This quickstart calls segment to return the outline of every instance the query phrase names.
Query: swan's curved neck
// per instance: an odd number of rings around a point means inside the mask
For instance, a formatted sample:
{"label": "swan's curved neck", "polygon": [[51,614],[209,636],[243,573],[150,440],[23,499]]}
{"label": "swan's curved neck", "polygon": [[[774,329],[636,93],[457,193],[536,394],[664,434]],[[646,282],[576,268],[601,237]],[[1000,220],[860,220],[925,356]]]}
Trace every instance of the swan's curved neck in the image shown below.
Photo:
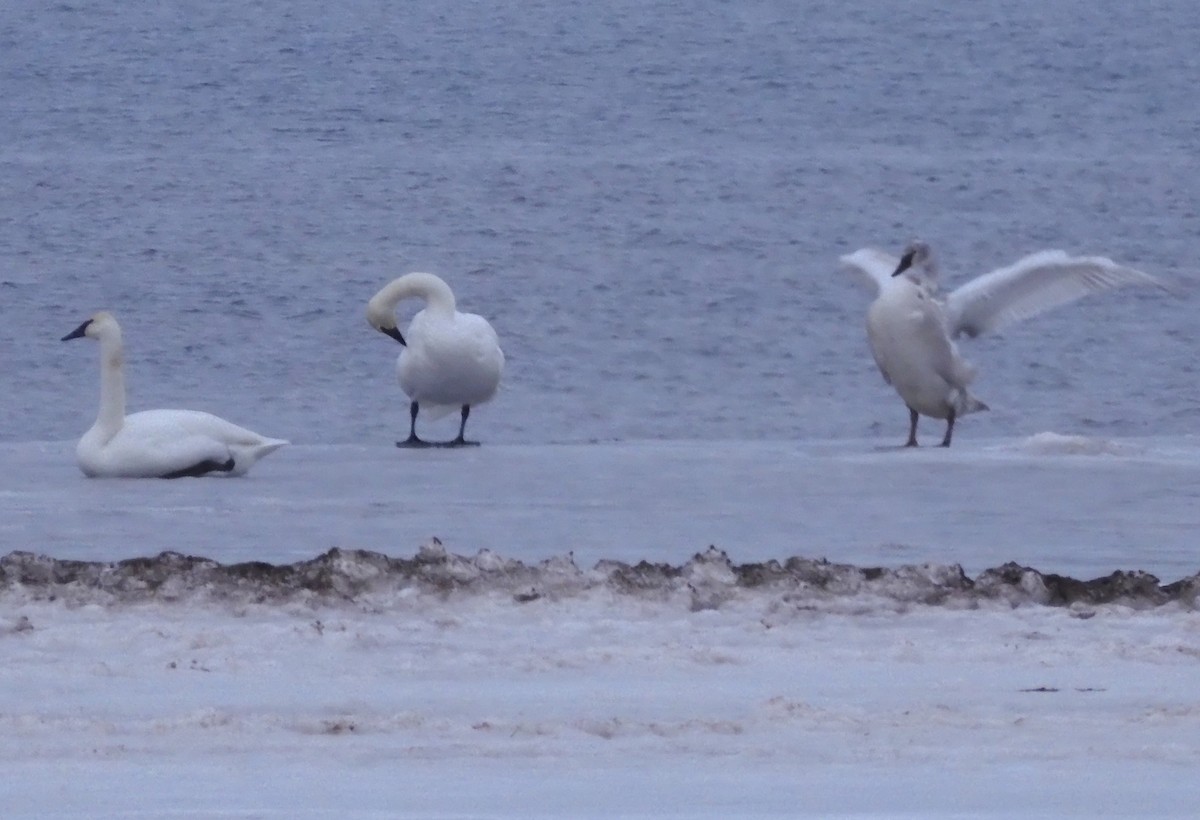
{"label": "swan's curved neck", "polygon": [[95,426],[103,432],[106,439],[116,434],[122,427],[125,416],[125,391],[123,373],[123,343],[119,330],[105,334],[100,340],[101,355],[100,360],[101,373],[100,406]]}
{"label": "swan's curved neck", "polygon": [[426,303],[427,308],[432,312],[452,315],[456,310],[456,301],[452,291],[444,281],[435,275],[423,273],[411,273],[394,280],[377,295],[380,304],[387,312],[393,312],[400,301],[409,298],[422,298]]}

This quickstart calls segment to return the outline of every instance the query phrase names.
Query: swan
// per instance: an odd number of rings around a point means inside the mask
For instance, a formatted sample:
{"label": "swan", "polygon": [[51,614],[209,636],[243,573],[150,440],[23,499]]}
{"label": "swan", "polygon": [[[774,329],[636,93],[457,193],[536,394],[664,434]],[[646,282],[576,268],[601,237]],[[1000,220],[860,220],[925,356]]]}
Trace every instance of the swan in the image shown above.
{"label": "swan", "polygon": [[1166,289],[1159,279],[1102,257],[1073,257],[1060,250],[1046,250],[1031,254],[1010,265],[975,278],[942,297],[938,290],[938,266],[928,243],[913,240],[898,259],[883,251],[865,247],[840,258],[842,267],[859,275],[874,291],[876,297],[867,314],[868,339],[876,363],[885,380],[894,387],[910,411],[910,433],[905,446],[917,447],[916,432],[919,414],[947,421],[942,447],[949,447],[957,417],[989,408],[968,391],[976,370],[960,356],[953,339],[963,335],[972,337],[1033,316],[1095,292],[1134,285],[1151,285]]}
{"label": "swan", "polygon": [[[367,318],[371,327],[397,340],[404,348],[397,358],[397,373],[400,385],[410,399],[410,435],[405,441],[396,442],[399,447],[459,446],[479,444],[464,438],[465,426],[472,406],[489,400],[496,394],[505,361],[495,331],[486,319],[476,314],[457,312],[455,296],[444,280],[434,274],[415,272],[399,277],[382,288],[368,301]],[[420,408],[435,418],[459,408],[461,419],[458,436],[450,442],[432,443],[418,438],[415,427]],[[399,302],[408,298],[422,298],[426,304],[412,319],[405,335],[397,328],[395,309]]]}
{"label": "swan", "polygon": [[81,438],[75,450],[81,471],[89,477],[176,478],[217,473],[231,475],[243,475],[255,462],[289,442],[265,437],[205,412],[169,409],[143,411],[126,416],[123,365],[123,345],[120,325],[111,313],[101,310],[61,339],[91,338],[99,341],[101,356],[101,396],[98,416],[94,424]]}

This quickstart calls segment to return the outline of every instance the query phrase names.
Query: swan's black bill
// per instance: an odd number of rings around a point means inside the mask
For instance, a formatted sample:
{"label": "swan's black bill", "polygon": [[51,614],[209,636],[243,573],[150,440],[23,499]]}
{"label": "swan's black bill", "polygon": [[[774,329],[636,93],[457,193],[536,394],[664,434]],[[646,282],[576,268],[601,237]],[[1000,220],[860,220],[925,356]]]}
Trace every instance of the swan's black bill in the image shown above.
{"label": "swan's black bill", "polygon": [[381,332],[397,340],[401,344],[407,346],[406,341],[398,328],[393,327],[391,328],[381,328]]}
{"label": "swan's black bill", "polygon": [[85,336],[86,330],[93,321],[89,319],[80,324],[76,329],[66,336],[62,337],[61,341],[66,341],[78,338],[82,338]]}
{"label": "swan's black bill", "polygon": [[908,251],[901,259],[896,269],[892,274],[892,277],[898,276],[909,268],[910,268],[913,262],[914,251]]}

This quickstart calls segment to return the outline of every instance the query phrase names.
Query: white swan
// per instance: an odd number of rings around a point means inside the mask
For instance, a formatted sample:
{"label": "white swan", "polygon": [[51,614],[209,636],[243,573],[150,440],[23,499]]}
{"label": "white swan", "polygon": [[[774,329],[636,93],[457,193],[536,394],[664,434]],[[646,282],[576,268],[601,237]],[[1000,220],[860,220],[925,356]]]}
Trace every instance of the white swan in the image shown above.
{"label": "white swan", "polygon": [[[370,299],[367,309],[368,322],[374,328],[405,345],[397,360],[397,372],[401,388],[411,398],[409,439],[396,444],[405,447],[474,445],[479,443],[465,440],[464,433],[471,406],[490,400],[498,389],[504,362],[497,335],[487,320],[476,314],[457,312],[453,292],[442,279],[430,273],[409,273],[390,282]],[[457,439],[436,446],[419,438],[415,429],[418,411],[423,408],[435,418],[458,408],[462,414]],[[426,304],[412,319],[405,335],[397,329],[395,310],[400,300],[422,298]]]}
{"label": "white swan", "polygon": [[91,338],[99,341],[101,348],[101,399],[97,420],[79,441],[76,452],[80,469],[89,477],[174,478],[216,473],[243,475],[256,461],[288,443],[283,440],[267,438],[205,412],[167,409],[144,411],[125,416],[122,329],[113,315],[103,311],[97,313],[61,340]]}
{"label": "white swan", "polygon": [[936,262],[927,243],[916,241],[908,245],[900,260],[883,251],[866,248],[841,257],[842,266],[857,273],[875,290],[876,298],[868,310],[867,327],[871,350],[884,379],[896,389],[910,411],[910,431],[906,446],[917,446],[916,431],[919,414],[948,421],[942,445],[949,447],[956,418],[988,407],[969,393],[968,387],[976,371],[960,356],[952,338],[965,334],[973,337],[1078,299],[1090,293],[1132,285],[1164,285],[1156,278],[1101,257],[1072,257],[1059,250],[1042,251],[1023,258],[1012,265],[975,278],[941,298],[938,291]]}

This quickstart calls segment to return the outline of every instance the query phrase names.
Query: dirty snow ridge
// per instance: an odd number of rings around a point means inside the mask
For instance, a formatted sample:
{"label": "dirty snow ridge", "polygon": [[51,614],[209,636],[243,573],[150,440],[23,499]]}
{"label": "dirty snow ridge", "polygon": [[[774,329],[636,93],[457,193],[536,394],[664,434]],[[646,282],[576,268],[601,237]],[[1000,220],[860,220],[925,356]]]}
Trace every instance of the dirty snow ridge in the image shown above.
{"label": "dirty snow ridge", "polygon": [[227,564],[173,552],[112,562],[61,560],[29,552],[12,552],[0,559],[0,600],[58,600],[72,605],[188,601],[270,604],[304,602],[325,605],[342,603],[383,608],[416,595],[500,597],[520,605],[545,598],[560,601],[595,593],[676,603],[692,610],[719,609],[734,599],[753,599],[803,609],[856,612],[901,609],[916,605],[969,609],[985,606],[1049,605],[1081,608],[1108,603],[1146,609],[1169,604],[1195,610],[1200,592],[1200,573],[1165,585],[1145,571],[1120,571],[1088,581],[1044,572],[1010,562],[969,577],[959,565],[921,564],[890,568],[857,566],[801,557],[735,565],[724,551],[712,546],[682,564],[602,560],[590,569],[579,568],[571,554],[529,564],[484,550],[472,557],[453,554],[435,537],[409,559],[358,549],[333,549],[310,560],[278,565],[261,562]]}

